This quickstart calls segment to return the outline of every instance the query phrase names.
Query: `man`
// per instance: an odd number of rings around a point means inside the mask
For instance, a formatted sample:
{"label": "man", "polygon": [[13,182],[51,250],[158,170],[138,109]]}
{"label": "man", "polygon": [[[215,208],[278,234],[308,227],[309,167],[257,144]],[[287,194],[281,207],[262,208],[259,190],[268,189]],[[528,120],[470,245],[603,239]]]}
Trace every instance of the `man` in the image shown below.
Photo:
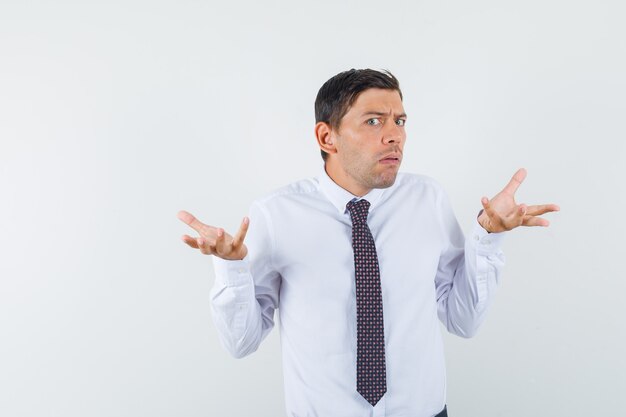
{"label": "man", "polygon": [[177,216],[199,233],[198,237],[183,236],[183,242],[205,254],[215,255],[216,282],[211,292],[212,312],[222,345],[237,358],[253,353],[274,326],[274,311],[279,307],[287,416],[352,417],[375,416],[422,417],[447,416],[445,401],[445,369],[443,347],[437,316],[450,332],[466,338],[475,334],[491,302],[504,260],[499,246],[504,232],[520,226],[548,226],[548,221],[538,216],[558,209],[557,205],[528,206],[516,203],[513,195],[527,174],[521,168],[506,187],[492,199],[482,198],[482,209],[469,239],[465,240],[445,194],[439,185],[428,177],[398,172],[402,160],[406,119],[399,82],[390,72],[352,69],[334,76],[321,87],[315,102],[315,133],[325,164],[318,177],[293,183],[254,203],[234,237],[219,228],[205,225],[183,210]]}

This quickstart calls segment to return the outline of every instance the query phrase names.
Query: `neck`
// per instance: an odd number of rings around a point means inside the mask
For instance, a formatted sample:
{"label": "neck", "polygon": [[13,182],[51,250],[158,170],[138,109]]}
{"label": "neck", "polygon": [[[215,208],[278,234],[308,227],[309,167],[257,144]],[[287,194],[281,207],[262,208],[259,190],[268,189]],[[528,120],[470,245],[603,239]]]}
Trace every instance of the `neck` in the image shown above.
{"label": "neck", "polygon": [[327,174],[337,185],[354,195],[361,198],[372,190],[359,185],[352,177],[350,177],[340,165],[329,158],[325,163],[324,167]]}

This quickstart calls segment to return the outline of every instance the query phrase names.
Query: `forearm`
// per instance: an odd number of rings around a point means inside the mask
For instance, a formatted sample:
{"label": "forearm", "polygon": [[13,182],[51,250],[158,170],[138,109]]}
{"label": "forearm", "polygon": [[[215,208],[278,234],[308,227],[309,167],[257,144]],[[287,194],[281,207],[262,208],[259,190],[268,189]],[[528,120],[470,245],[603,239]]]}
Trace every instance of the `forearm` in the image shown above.
{"label": "forearm", "polygon": [[216,280],[210,293],[211,309],[213,319],[221,343],[230,354],[237,358],[246,356],[254,352],[273,327],[273,316],[274,310],[277,306],[277,299],[275,288],[260,286],[256,286],[247,261],[226,261],[219,259],[214,259]]}
{"label": "forearm", "polygon": [[449,332],[464,337],[473,337],[485,318],[488,308],[493,301],[497,286],[504,263],[504,256],[500,248],[503,234],[499,233],[489,234],[477,224],[471,235],[465,240],[463,261],[458,263],[451,283],[442,294],[438,294],[439,316]]}

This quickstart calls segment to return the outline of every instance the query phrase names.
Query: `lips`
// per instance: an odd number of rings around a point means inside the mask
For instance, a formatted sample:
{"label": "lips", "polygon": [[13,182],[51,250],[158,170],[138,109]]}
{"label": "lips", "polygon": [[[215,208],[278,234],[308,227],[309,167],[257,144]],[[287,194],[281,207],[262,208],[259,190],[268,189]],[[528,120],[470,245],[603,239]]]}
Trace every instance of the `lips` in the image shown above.
{"label": "lips", "polygon": [[394,153],[392,154],[386,155],[386,156],[379,160],[379,162],[384,163],[399,163],[401,159],[401,154]]}

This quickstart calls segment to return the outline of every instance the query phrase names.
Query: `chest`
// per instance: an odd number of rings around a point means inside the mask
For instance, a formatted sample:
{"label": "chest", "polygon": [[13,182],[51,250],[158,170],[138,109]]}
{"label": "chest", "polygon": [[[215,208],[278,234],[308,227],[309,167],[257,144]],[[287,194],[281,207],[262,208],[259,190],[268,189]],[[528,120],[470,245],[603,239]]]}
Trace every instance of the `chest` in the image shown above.
{"label": "chest", "polygon": [[[281,275],[284,289],[312,297],[333,294],[349,297],[354,293],[354,253],[352,245],[352,226],[348,216],[303,211],[289,214],[299,219],[288,218],[275,229],[275,254],[274,265]],[[395,210],[392,218],[389,213],[372,211],[368,222],[376,247],[383,291],[395,291],[432,289],[443,244],[442,234],[436,215],[432,210],[411,207]]]}

